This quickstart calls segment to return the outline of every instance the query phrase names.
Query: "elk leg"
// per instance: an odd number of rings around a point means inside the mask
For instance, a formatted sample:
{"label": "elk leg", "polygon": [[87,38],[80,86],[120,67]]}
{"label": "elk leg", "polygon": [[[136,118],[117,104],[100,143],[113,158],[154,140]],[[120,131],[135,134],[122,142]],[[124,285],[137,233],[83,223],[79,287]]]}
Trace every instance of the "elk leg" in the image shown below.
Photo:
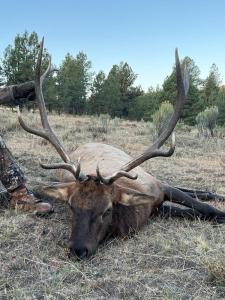
{"label": "elk leg", "polygon": [[165,195],[165,201],[170,201],[188,207],[201,214],[203,218],[210,220],[216,220],[216,221],[221,223],[225,223],[225,212],[223,212],[208,204],[200,201],[196,198],[193,198],[188,195],[180,190],[173,187],[167,185],[163,185],[163,187]]}
{"label": "elk leg", "polygon": [[157,213],[160,217],[168,218],[173,217],[177,217],[189,219],[193,220],[197,218],[202,218],[202,214],[201,214],[197,211],[191,208],[185,208],[174,206],[173,204],[169,204],[163,203],[158,210]]}
{"label": "elk leg", "polygon": [[193,190],[184,188],[176,187],[175,188],[177,189],[185,193],[186,193],[193,198],[197,198],[203,201],[208,201],[215,200],[223,202],[225,201],[225,197],[221,195],[215,194],[207,191]]}

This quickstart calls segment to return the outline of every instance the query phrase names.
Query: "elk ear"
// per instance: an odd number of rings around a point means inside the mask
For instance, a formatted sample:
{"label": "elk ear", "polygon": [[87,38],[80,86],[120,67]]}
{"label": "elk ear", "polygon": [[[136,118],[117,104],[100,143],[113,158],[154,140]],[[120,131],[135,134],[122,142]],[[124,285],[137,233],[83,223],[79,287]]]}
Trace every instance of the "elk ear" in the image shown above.
{"label": "elk ear", "polygon": [[65,183],[53,183],[49,185],[40,185],[37,187],[33,190],[41,196],[46,196],[61,200],[66,201],[68,201],[76,186],[76,182],[67,182]]}
{"label": "elk ear", "polygon": [[154,203],[156,200],[156,198],[154,194],[145,194],[132,189],[126,188],[124,188],[120,186],[118,186],[118,193],[116,193],[117,195],[115,202],[119,203],[126,206],[133,206],[145,204]]}

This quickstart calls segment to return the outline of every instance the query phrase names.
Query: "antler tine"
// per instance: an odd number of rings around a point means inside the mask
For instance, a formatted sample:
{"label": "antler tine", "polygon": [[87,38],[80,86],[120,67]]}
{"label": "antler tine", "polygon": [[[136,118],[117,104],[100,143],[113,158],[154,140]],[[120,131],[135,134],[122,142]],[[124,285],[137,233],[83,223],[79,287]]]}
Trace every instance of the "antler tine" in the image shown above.
{"label": "antler tine", "polygon": [[41,80],[41,84],[42,86],[45,80],[52,72],[57,71],[58,71],[57,69],[53,67],[52,62],[51,64],[52,58],[50,54],[49,57],[49,63],[47,68],[45,72],[43,73],[45,74],[42,74],[41,78],[40,82]]}
{"label": "antler tine", "polygon": [[156,141],[150,148],[145,151],[147,151],[150,149],[159,148],[164,144],[173,131],[180,117],[188,91],[189,87],[189,79],[188,72],[186,67],[185,65],[184,71],[183,78],[178,54],[178,50],[176,47],[175,51],[176,69],[177,90],[177,99],[175,108],[173,116],[172,116],[168,126],[162,133],[158,139]]}
{"label": "antler tine", "polygon": [[173,136],[171,148],[168,152],[163,152],[158,149],[165,143],[165,142],[169,137],[173,131],[181,115],[184,104],[186,98],[188,93],[189,83],[189,78],[186,66],[184,69],[184,74],[182,79],[182,73],[178,54],[178,50],[176,48],[175,52],[176,66],[177,90],[177,98],[173,116],[172,116],[168,126],[162,133],[152,146],[151,146],[142,154],[136,158],[132,160],[122,167],[121,169],[128,172],[134,168],[141,164],[145,161],[154,157],[161,156],[167,157],[172,155],[175,149],[175,135]]}
{"label": "antler tine", "polygon": [[[128,171],[122,170],[116,172],[110,176],[106,177],[104,177],[102,176],[98,166],[97,164],[96,172],[97,176],[102,183],[106,185],[110,185],[118,179],[122,177],[124,177],[128,178],[132,180],[136,180],[138,177],[138,175],[131,175]],[[156,157],[168,157],[172,156],[175,150],[175,134],[173,131],[172,135],[172,139],[170,148],[166,151],[160,150],[162,149],[157,149],[154,151],[153,151],[151,156],[149,155],[148,159]]]}
{"label": "antler tine", "polygon": [[39,162],[39,163],[42,168],[47,169],[64,169],[70,172],[74,175],[75,179],[79,180],[83,180],[82,179],[80,175],[81,167],[79,161],[76,167],[74,164],[68,163],[57,163],[49,165],[47,164],[42,163],[40,159]]}
{"label": "antler tine", "polygon": [[[189,87],[189,78],[186,66],[185,65],[184,71],[183,78],[182,75],[179,58],[178,54],[178,50],[176,48],[175,53],[176,67],[177,89],[177,98],[173,116],[172,116],[168,126],[161,134],[155,142],[146,151],[123,166],[121,168],[119,172],[123,171],[124,172],[128,172],[141,164],[147,160],[152,158],[161,156],[162,157],[169,157],[174,153],[175,149],[175,135],[173,131],[181,115],[185,100],[187,96]],[[170,149],[167,151],[160,150],[160,148],[165,142],[172,133],[172,141]],[[110,182],[110,177],[111,176],[107,177],[107,182]]]}
{"label": "antler tine", "polygon": [[44,37],[40,44],[40,48],[36,65],[35,72],[35,91],[39,108],[43,130],[39,130],[33,129],[27,126],[23,120],[18,110],[18,116],[19,122],[23,129],[33,134],[41,137],[49,141],[57,151],[64,162],[63,163],[48,165],[41,163],[40,164],[43,168],[48,169],[65,169],[69,171],[74,175],[75,179],[82,181],[88,178],[80,172],[80,163],[71,161],[71,159],[53,131],[49,123],[44,99],[42,89],[43,84],[48,75],[55,70],[52,66],[51,61],[51,56],[49,59],[49,63],[47,69],[41,77],[41,68],[43,48],[44,42]]}
{"label": "antler tine", "polygon": [[22,117],[20,112],[19,105],[17,108],[18,119],[19,123],[24,130],[32,134],[39,136],[43,138],[47,138],[47,137],[44,131],[34,129],[27,126]]}
{"label": "antler tine", "polygon": [[113,182],[122,177],[126,177],[132,180],[136,180],[138,176],[137,174],[133,175],[130,174],[124,171],[120,171],[116,172],[111,176],[107,177],[103,177],[100,172],[99,167],[100,166],[97,166],[96,171],[97,176],[102,183],[106,185],[111,185]]}
{"label": "antler tine", "polygon": [[168,157],[172,156],[175,150],[175,145],[176,147],[175,140],[175,134],[176,133],[172,132],[171,144],[169,150],[165,151],[160,149],[156,149],[154,152],[153,150],[151,156],[149,152],[149,156],[148,159],[156,157]]}

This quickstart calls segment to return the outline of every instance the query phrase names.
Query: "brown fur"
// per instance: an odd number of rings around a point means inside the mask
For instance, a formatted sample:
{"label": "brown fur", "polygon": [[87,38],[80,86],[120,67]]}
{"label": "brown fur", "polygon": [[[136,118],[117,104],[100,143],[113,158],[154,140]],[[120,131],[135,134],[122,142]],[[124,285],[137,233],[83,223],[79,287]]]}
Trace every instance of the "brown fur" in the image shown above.
{"label": "brown fur", "polygon": [[[108,176],[119,170],[121,166],[131,161],[131,157],[122,151],[109,145],[94,143],[86,144],[80,147],[69,157],[51,128],[48,121],[44,98],[42,92],[42,85],[44,81],[53,69],[50,61],[46,72],[41,76],[41,66],[44,40],[42,39],[35,69],[35,92],[38,103],[43,126],[43,130],[35,130],[27,127],[19,113],[18,119],[21,125],[26,131],[39,136],[47,140],[54,146],[61,157],[64,163],[49,165],[41,164],[42,168],[50,169],[55,168],[64,170],[60,172],[60,180],[64,183],[57,186],[46,187],[45,190],[49,195],[58,197],[68,201],[73,213],[73,222],[71,240],[71,250],[80,257],[93,253],[99,243],[109,231],[111,227],[115,228],[115,232],[128,233],[130,229],[138,228],[144,223],[149,215],[164,201],[164,193],[161,184],[153,177],[139,167],[134,169],[138,176],[138,178],[132,185],[127,178],[119,178],[116,182],[109,186],[99,174],[97,166],[99,166],[102,174]],[[167,132],[164,133],[169,137],[179,117],[186,91],[183,82],[177,48],[175,52],[178,90],[177,104]],[[115,210],[119,216],[122,206],[134,206],[131,208],[124,209],[124,214],[129,216],[125,225],[126,216],[121,220],[115,217]],[[138,205],[145,205],[142,212],[134,207]],[[76,162],[80,161],[81,167],[72,163],[73,159]],[[163,144],[164,136],[160,143]],[[175,148],[171,146],[172,152]],[[113,209],[116,205],[117,210]],[[136,178],[131,175],[131,178]]]}
{"label": "brown fur", "polygon": [[172,187],[163,185],[155,178],[146,172],[140,167],[136,167],[131,173],[135,173],[139,176],[135,181],[124,177],[120,178],[111,185],[105,185],[100,182],[96,175],[96,168],[99,164],[101,172],[105,176],[111,174],[117,170],[132,158],[124,152],[118,149],[108,145],[96,143],[89,143],[78,148],[75,152],[71,154],[71,158],[76,161],[80,158],[82,172],[87,175],[89,179],[83,182],[75,181],[70,172],[63,170],[58,172],[59,179],[62,183],[45,188],[45,193],[63,200],[67,200],[73,213],[72,230],[70,241],[70,247],[71,253],[76,255],[81,258],[88,256],[94,253],[100,242],[110,235],[114,236],[119,235],[126,236],[131,232],[137,230],[145,224],[150,216],[156,212],[165,200],[173,201],[190,208],[189,214],[197,215],[210,219],[217,218],[223,222],[225,217],[224,213],[205,203],[203,203]]}
{"label": "brown fur", "polygon": [[82,249],[86,249],[89,255],[95,251],[98,245],[106,236],[113,235],[120,235],[125,236],[131,232],[138,229],[146,223],[148,218],[158,209],[164,199],[164,193],[161,184],[156,179],[139,167],[135,168],[133,172],[138,174],[138,180],[131,180],[127,178],[121,178],[111,185],[107,186],[102,184],[96,176],[96,168],[98,163],[103,176],[111,174],[123,164],[131,160],[131,157],[122,151],[109,145],[94,143],[90,143],[78,148],[70,157],[74,160],[80,159],[82,171],[89,176],[89,180],[84,182],[75,181],[70,172],[61,169],[58,174],[61,184],[43,188],[47,194],[68,201],[73,213],[73,217],[72,232],[70,240],[70,250],[79,256],[82,256]]}
{"label": "brown fur", "polygon": [[[141,168],[136,166],[153,157],[160,156],[168,157],[173,154],[175,147],[175,140],[172,136],[172,143],[169,151],[162,151],[160,148],[165,142],[171,134],[181,114],[182,108],[188,92],[189,82],[186,67],[182,78],[177,48],[175,52],[176,62],[177,92],[177,100],[174,112],[169,124],[152,146],[134,160],[128,155],[122,151],[109,145],[94,143],[86,144],[80,147],[69,157],[53,132],[49,124],[42,91],[42,84],[45,79],[52,71],[51,61],[48,68],[40,81],[40,75],[43,46],[43,40],[42,40],[35,70],[35,90],[42,120],[43,130],[34,130],[26,125],[20,115],[18,117],[21,125],[25,130],[48,140],[56,148],[64,163],[47,165],[41,164],[42,167],[48,169],[64,169],[60,173],[61,184],[45,188],[46,193],[68,201],[73,213],[72,226],[72,232],[70,242],[70,247],[71,253],[76,255],[80,258],[87,257],[95,251],[101,241],[107,236],[113,234],[127,235],[131,231],[140,228],[147,220],[152,213],[159,208],[165,199],[171,200],[172,199],[181,204],[195,209],[203,213],[208,217],[225,217],[224,213],[200,203],[181,191],[162,184]],[[114,171],[123,170],[127,171],[132,170],[129,175],[123,173],[126,178],[118,177],[122,174]],[[74,164],[71,159],[76,162],[81,161],[81,169],[79,164]],[[133,176],[134,171],[138,176]],[[104,176],[112,175],[105,179]],[[137,179],[132,182],[131,179]],[[73,181],[75,177],[77,181]]]}

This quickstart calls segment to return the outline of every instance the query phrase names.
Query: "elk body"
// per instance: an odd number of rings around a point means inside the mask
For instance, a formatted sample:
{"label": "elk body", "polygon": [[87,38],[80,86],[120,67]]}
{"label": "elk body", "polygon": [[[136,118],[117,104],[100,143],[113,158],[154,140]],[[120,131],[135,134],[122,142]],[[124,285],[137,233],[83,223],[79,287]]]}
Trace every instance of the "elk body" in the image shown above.
{"label": "elk body", "polygon": [[[99,143],[89,143],[79,147],[69,156],[52,130],[48,122],[42,90],[42,83],[51,71],[51,61],[45,74],[40,77],[40,70],[43,45],[42,41],[36,68],[35,84],[36,94],[44,130],[38,130],[29,128],[19,115],[19,122],[25,130],[48,140],[55,148],[64,162],[58,164],[48,165],[41,163],[42,167],[46,169],[60,169],[59,174],[60,183],[43,187],[44,194],[69,202],[72,212],[72,231],[69,244],[70,253],[80,258],[88,257],[95,252],[100,242],[110,236],[120,235],[124,236],[146,224],[149,217],[160,212],[167,213],[168,209],[171,215],[187,217],[198,217],[206,219],[214,219],[220,222],[225,222],[225,213],[190,196],[188,192],[184,192],[176,188],[163,184],[154,177],[143,170],[139,165],[149,159],[160,156],[165,157],[171,156],[175,149],[175,136],[172,132],[181,114],[182,108],[188,92],[188,76],[186,70],[182,77],[178,55],[176,50],[177,100],[174,113],[167,128],[162,133],[154,144],[138,157],[133,158],[124,152],[112,146]],[[172,133],[172,140],[170,149],[166,151],[160,150],[162,146]],[[178,207],[168,206],[165,201],[177,203],[184,207]]]}

